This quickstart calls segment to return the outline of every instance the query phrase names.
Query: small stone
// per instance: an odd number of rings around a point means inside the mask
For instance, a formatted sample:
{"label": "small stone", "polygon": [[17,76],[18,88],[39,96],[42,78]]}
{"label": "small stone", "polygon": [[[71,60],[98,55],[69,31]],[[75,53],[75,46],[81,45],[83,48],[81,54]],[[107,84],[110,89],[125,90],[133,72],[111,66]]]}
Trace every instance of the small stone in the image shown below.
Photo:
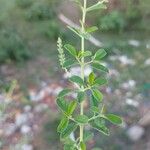
{"label": "small stone", "polygon": [[36,90],[32,90],[30,91],[29,92],[29,96],[31,101],[36,102],[38,102],[42,100],[45,96],[45,91],[42,90],[38,92],[34,91]]}
{"label": "small stone", "polygon": [[129,45],[136,47],[139,47],[140,46],[140,42],[136,40],[129,40],[128,44],[129,42]]}
{"label": "small stone", "polygon": [[2,148],[3,144],[1,140],[0,143],[0,148]]}
{"label": "small stone", "polygon": [[111,87],[107,87],[106,89],[106,93],[109,94],[111,94],[113,90],[112,89]]}
{"label": "small stone", "polygon": [[117,56],[111,56],[108,58],[112,61],[119,61],[122,63],[120,64],[127,65],[135,65],[136,63],[136,61],[127,57],[126,55],[119,55]]}
{"label": "small stone", "polygon": [[[64,76],[64,78],[68,78],[72,75],[79,75],[81,72],[81,68],[79,67],[74,67],[70,69],[69,73],[65,73]],[[90,66],[86,66],[84,70],[84,73],[86,77],[92,72],[92,68]]]}
{"label": "small stone", "polygon": [[36,97],[37,101],[39,101],[43,100],[46,95],[46,92],[43,90],[39,91],[39,92]]}
{"label": "small stone", "polygon": [[22,144],[22,150],[33,150],[33,146],[28,144],[24,144],[23,146]]}
{"label": "small stone", "polygon": [[150,58],[146,60],[145,60],[144,64],[147,66],[149,66],[150,64]]}
{"label": "small stone", "polygon": [[134,80],[129,80],[128,83],[131,88],[135,87],[136,83]]}
{"label": "small stone", "polygon": [[124,65],[135,65],[136,62],[132,59],[130,59],[125,55],[121,55],[123,56],[119,56],[118,58],[120,62]]}
{"label": "small stone", "polygon": [[46,90],[44,91],[50,95],[51,93],[52,95],[53,89],[53,88],[48,86],[46,88],[45,86],[43,90]]}
{"label": "small stone", "polygon": [[148,113],[144,113],[146,114],[140,119],[139,124],[142,126],[147,127],[145,126],[150,126],[150,111],[146,112]]}
{"label": "small stone", "polygon": [[114,61],[118,60],[118,56],[111,56],[108,58],[112,61]]}
{"label": "small stone", "polygon": [[23,134],[27,134],[31,132],[31,127],[27,125],[23,125],[21,128],[21,133]]}
{"label": "small stone", "polygon": [[115,69],[111,69],[110,68],[109,73],[110,76],[119,77],[120,73],[116,70]]}
{"label": "small stone", "polygon": [[26,105],[24,108],[25,113],[26,112],[30,112],[32,108],[30,105]]}
{"label": "small stone", "polygon": [[42,104],[38,104],[34,109],[34,111],[38,113],[42,112],[48,108],[48,105],[46,104],[40,103]]}
{"label": "small stone", "polygon": [[132,140],[134,142],[140,140],[144,134],[145,132],[144,128],[140,126],[136,125],[131,127],[130,127],[127,132],[127,134],[131,141]]}
{"label": "small stone", "polygon": [[10,136],[11,135],[16,131],[16,127],[15,124],[11,123],[12,124],[5,125],[5,127],[4,132],[6,136]]}
{"label": "small stone", "polygon": [[27,114],[20,114],[16,116],[15,124],[18,126],[20,126],[28,121],[28,117]]}
{"label": "small stone", "polygon": [[130,80],[121,84],[121,87],[126,90],[131,89],[132,89],[136,86],[136,82],[134,80]]}
{"label": "small stone", "polygon": [[0,129],[0,136],[1,138],[4,133],[3,129]]}
{"label": "small stone", "polygon": [[132,99],[128,98],[127,100],[126,98],[126,104],[131,106],[138,107],[139,106],[139,102],[136,101]]}
{"label": "small stone", "polygon": [[128,91],[126,94],[126,97],[132,97],[132,92]]}
{"label": "small stone", "polygon": [[121,92],[119,89],[117,89],[114,91],[117,96],[121,96],[122,93]]}
{"label": "small stone", "polygon": [[148,44],[150,43],[146,44],[146,48],[149,49],[150,49],[150,44]]}

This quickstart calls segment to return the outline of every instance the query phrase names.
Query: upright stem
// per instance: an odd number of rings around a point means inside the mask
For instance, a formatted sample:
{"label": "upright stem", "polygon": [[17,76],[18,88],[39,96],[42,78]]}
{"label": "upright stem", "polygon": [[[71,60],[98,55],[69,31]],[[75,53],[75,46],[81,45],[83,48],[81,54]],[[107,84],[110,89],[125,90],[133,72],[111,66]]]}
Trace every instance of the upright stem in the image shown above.
{"label": "upright stem", "polygon": [[[84,0],[84,2],[82,12],[82,25],[81,30],[83,34],[85,31],[85,22],[86,14],[87,0]],[[83,56],[81,63],[82,61],[81,66],[81,76],[84,81],[84,67],[85,65],[84,58]],[[80,142],[84,141],[83,140],[84,125],[80,125]],[[81,47],[82,53],[84,53],[85,47],[85,40],[83,36],[81,39]],[[83,101],[80,106],[80,115],[83,115],[84,113],[84,101]]]}

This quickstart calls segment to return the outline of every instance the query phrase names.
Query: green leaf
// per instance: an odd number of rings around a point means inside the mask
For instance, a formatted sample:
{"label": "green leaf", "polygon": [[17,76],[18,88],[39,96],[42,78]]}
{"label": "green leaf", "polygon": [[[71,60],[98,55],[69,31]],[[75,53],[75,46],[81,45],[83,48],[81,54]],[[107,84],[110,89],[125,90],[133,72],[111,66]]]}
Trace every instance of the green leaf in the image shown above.
{"label": "green leaf", "polygon": [[105,4],[103,4],[104,2],[103,1],[99,1],[99,2],[88,8],[87,7],[87,12],[99,9],[106,9],[107,8]]}
{"label": "green leaf", "polygon": [[92,92],[93,96],[95,97],[97,101],[101,102],[103,98],[103,97],[102,93],[98,90],[97,89],[93,89]]}
{"label": "green leaf", "polygon": [[68,106],[69,104],[62,98],[58,98],[56,101],[58,106],[59,106],[60,109],[66,113],[68,110]]}
{"label": "green leaf", "polygon": [[97,101],[97,100],[92,94],[91,96],[90,102],[91,108],[93,106],[98,107],[99,103],[99,101]]}
{"label": "green leaf", "polygon": [[71,0],[75,2],[80,6],[82,6],[82,4],[80,0]]}
{"label": "green leaf", "polygon": [[69,144],[65,144],[64,146],[64,150],[75,150],[74,143],[73,145]]}
{"label": "green leaf", "polygon": [[64,139],[61,139],[64,144],[69,146],[69,145],[73,147],[73,149],[76,143],[76,141],[74,141],[74,140],[70,138],[70,136]]}
{"label": "green leaf", "polygon": [[92,71],[89,75],[88,80],[89,84],[92,85],[93,85],[95,79],[95,75]]}
{"label": "green leaf", "polygon": [[91,109],[94,113],[99,113],[99,108],[95,106],[92,106]]}
{"label": "green leaf", "polygon": [[76,61],[72,59],[68,59],[67,61],[66,59],[63,65],[63,68],[68,68],[76,64]]}
{"label": "green leaf", "polygon": [[72,101],[69,105],[68,108],[67,115],[70,115],[68,116],[72,115],[72,114],[74,111],[77,105],[77,102],[76,101]]}
{"label": "green leaf", "polygon": [[58,95],[58,98],[63,97],[69,94],[71,91],[70,89],[66,89],[62,90]]}
{"label": "green leaf", "polygon": [[107,79],[103,78],[97,78],[94,82],[94,84],[99,85],[99,86],[104,85],[108,83]]}
{"label": "green leaf", "polygon": [[85,52],[79,51],[78,56],[80,58],[87,57],[92,55],[91,51],[83,51]]}
{"label": "green leaf", "polygon": [[77,76],[74,76],[70,77],[69,81],[70,79],[70,81],[75,83],[81,86],[85,85],[84,84],[84,82],[81,77]]}
{"label": "green leaf", "polygon": [[71,55],[76,56],[77,56],[77,54],[76,50],[72,45],[68,44],[67,43],[64,47],[66,48]]}
{"label": "green leaf", "polygon": [[84,142],[86,142],[90,140],[94,137],[94,134],[92,132],[88,131],[87,130],[84,134],[83,139]]}
{"label": "green leaf", "polygon": [[65,130],[61,133],[61,138],[63,139],[67,137],[73,132],[76,130],[77,126],[77,124],[75,123],[72,123],[68,124],[68,125]]}
{"label": "green leaf", "polygon": [[84,142],[80,142],[80,146],[81,150],[86,150],[86,144]]}
{"label": "green leaf", "polygon": [[98,120],[99,121],[93,120],[95,121],[91,121],[90,124],[92,127],[105,135],[109,136],[110,134],[109,130],[104,124],[100,124],[102,123]]}
{"label": "green leaf", "polygon": [[104,72],[109,73],[109,70],[104,66],[98,63],[93,63],[92,66],[93,68]]}
{"label": "green leaf", "polygon": [[67,27],[77,35],[82,38],[88,39],[90,36],[90,34],[86,33],[81,33],[80,29],[74,28],[69,26]]}
{"label": "green leaf", "polygon": [[107,53],[104,49],[100,49],[95,53],[94,58],[94,60],[97,61],[101,60],[101,59],[107,55]]}
{"label": "green leaf", "polygon": [[85,97],[85,93],[83,92],[78,92],[77,98],[79,103],[82,103],[80,102],[84,101]]}
{"label": "green leaf", "polygon": [[106,113],[105,118],[111,122],[112,123],[117,125],[121,125],[123,122],[122,118],[116,115],[112,114],[107,114]]}
{"label": "green leaf", "polygon": [[61,132],[59,133],[63,132],[68,125],[69,121],[68,118],[64,117],[63,117],[60,123],[57,128],[57,132]]}
{"label": "green leaf", "polygon": [[82,37],[78,31],[78,29],[68,26],[68,28],[80,37]]}
{"label": "green leaf", "polygon": [[86,32],[90,33],[95,31],[99,29],[97,28],[99,27],[93,26],[88,28],[87,27]]}
{"label": "green leaf", "polygon": [[75,117],[75,121],[76,121],[81,124],[83,124],[87,123],[89,118],[87,116],[83,115],[79,115]]}

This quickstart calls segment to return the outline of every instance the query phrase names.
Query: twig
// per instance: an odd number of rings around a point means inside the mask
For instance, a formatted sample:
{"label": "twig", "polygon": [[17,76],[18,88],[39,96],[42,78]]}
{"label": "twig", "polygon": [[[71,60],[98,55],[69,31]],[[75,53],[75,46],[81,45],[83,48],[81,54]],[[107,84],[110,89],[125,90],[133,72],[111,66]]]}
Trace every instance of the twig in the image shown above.
{"label": "twig", "polygon": [[[62,13],[58,15],[58,17],[61,21],[70,26],[74,28],[78,28],[79,30],[79,25],[75,24],[73,21],[68,18],[63,14]],[[92,36],[90,36],[89,41],[93,44],[98,47],[102,47],[103,46],[102,42],[99,41],[99,40]]]}

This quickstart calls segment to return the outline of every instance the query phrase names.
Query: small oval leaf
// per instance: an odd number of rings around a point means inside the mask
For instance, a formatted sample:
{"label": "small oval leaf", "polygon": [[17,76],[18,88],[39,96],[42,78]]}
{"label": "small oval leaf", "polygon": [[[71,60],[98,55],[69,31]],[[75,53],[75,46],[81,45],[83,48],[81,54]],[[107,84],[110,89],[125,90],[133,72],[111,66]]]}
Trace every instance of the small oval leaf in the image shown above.
{"label": "small oval leaf", "polygon": [[99,2],[93,5],[88,8],[87,7],[87,12],[99,9],[106,9],[107,8],[105,4],[103,3],[106,1],[99,1]]}
{"label": "small oval leaf", "polygon": [[97,89],[93,89],[92,92],[93,95],[96,100],[100,102],[102,101],[103,97],[102,93],[98,90]]}
{"label": "small oval leaf", "polygon": [[78,125],[74,123],[70,123],[70,125],[69,123],[65,130],[61,133],[60,137],[63,139],[68,137],[72,132],[76,130],[77,126]]}
{"label": "small oval leaf", "polygon": [[69,104],[62,98],[58,98],[56,101],[59,108],[66,113],[68,110],[68,106]]}
{"label": "small oval leaf", "polygon": [[69,104],[67,113],[69,116],[72,115],[72,114],[74,111],[77,105],[77,102],[75,101],[73,101]]}
{"label": "small oval leaf", "polygon": [[88,122],[89,118],[87,116],[83,115],[79,115],[75,117],[75,121],[76,121],[81,124],[84,124]]}
{"label": "small oval leaf", "polygon": [[59,99],[61,97],[63,97],[69,94],[71,91],[70,89],[63,89],[58,95]]}
{"label": "small oval leaf", "polygon": [[121,125],[123,122],[122,118],[116,115],[112,114],[107,114],[106,113],[105,118],[111,122],[112,123],[117,125]]}
{"label": "small oval leaf", "polygon": [[84,85],[84,82],[81,77],[77,76],[72,76],[72,78],[71,76],[69,80],[72,82],[76,83],[81,86]]}
{"label": "small oval leaf", "polygon": [[99,85],[99,86],[104,85],[108,83],[107,79],[103,78],[97,78],[94,82],[94,84]]}
{"label": "small oval leaf", "polygon": [[95,31],[99,29],[97,28],[99,27],[93,26],[88,28],[87,27],[86,32],[90,33]]}
{"label": "small oval leaf", "polygon": [[67,59],[69,60],[65,60],[64,65],[63,63],[63,68],[68,68],[76,64],[76,61],[71,59]]}
{"label": "small oval leaf", "polygon": [[109,70],[104,66],[98,63],[93,63],[92,66],[93,68],[104,72],[109,73]]}
{"label": "small oval leaf", "polygon": [[107,53],[104,49],[100,49],[95,53],[94,58],[95,61],[99,61],[108,54]]}
{"label": "small oval leaf", "polygon": [[95,79],[95,75],[92,71],[89,75],[88,80],[89,84],[92,85],[93,85]]}
{"label": "small oval leaf", "polygon": [[69,120],[67,119],[69,118],[63,117],[60,123],[57,128],[57,132],[61,132],[59,133],[63,132],[68,125]]}
{"label": "small oval leaf", "polygon": [[64,46],[66,50],[68,50],[69,53],[74,56],[78,56],[77,55],[76,49],[72,46],[73,45],[67,44]]}
{"label": "small oval leaf", "polygon": [[91,109],[91,111],[95,113],[99,113],[100,112],[98,107],[94,106],[92,106]]}
{"label": "small oval leaf", "polygon": [[109,136],[110,134],[109,129],[104,125],[100,123],[99,124],[99,120],[98,122],[94,120],[95,121],[91,121],[90,124],[92,127],[105,135]]}
{"label": "small oval leaf", "polygon": [[97,101],[97,99],[92,95],[91,94],[90,102],[91,108],[93,106],[98,107],[99,103],[99,101]]}
{"label": "small oval leaf", "polygon": [[80,58],[87,57],[92,55],[91,51],[84,51],[86,52],[79,51],[78,56]]}

